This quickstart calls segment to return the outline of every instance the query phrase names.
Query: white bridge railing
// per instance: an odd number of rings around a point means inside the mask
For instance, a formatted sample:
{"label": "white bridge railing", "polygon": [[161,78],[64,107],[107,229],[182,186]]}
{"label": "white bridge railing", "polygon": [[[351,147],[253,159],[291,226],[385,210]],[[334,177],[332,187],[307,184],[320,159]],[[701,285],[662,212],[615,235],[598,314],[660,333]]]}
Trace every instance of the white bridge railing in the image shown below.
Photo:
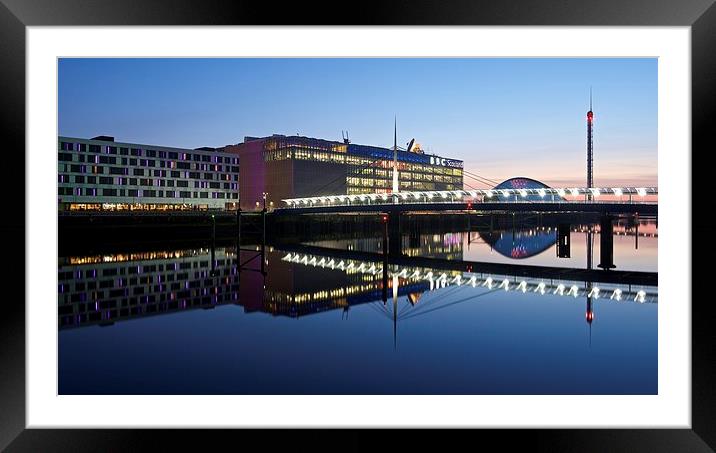
{"label": "white bridge railing", "polygon": [[[533,188],[489,189],[439,191],[404,191],[393,193],[377,193],[348,195],[342,194],[310,197],[283,199],[286,208],[301,208],[321,206],[388,204],[435,203],[455,203],[474,202],[478,203],[495,202],[574,202],[583,200],[569,200],[564,197],[580,197],[589,198],[593,201],[618,202],[632,202],[634,197],[643,202],[645,197],[658,195],[658,187],[623,187],[619,188]],[[604,197],[612,198],[607,201]],[[620,197],[614,201],[613,197]],[[622,199],[628,196],[628,200]]]}

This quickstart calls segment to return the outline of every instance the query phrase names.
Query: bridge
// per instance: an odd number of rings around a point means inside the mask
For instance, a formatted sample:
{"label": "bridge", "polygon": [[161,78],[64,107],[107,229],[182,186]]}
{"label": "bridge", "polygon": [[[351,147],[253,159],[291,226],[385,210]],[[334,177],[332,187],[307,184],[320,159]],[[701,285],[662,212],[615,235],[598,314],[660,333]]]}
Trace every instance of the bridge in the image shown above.
{"label": "bridge", "polygon": [[[446,191],[409,191],[347,195],[343,194],[299,198],[283,199],[284,206],[274,209],[273,213],[277,215],[299,214],[354,213],[387,212],[395,213],[406,212],[433,212],[456,211],[498,212],[586,212],[606,214],[635,214],[658,215],[658,203],[654,201],[645,201],[646,196],[658,196],[658,187],[623,187],[621,188],[523,188],[458,190]],[[568,195],[574,198],[584,197],[584,200],[567,199]]]}

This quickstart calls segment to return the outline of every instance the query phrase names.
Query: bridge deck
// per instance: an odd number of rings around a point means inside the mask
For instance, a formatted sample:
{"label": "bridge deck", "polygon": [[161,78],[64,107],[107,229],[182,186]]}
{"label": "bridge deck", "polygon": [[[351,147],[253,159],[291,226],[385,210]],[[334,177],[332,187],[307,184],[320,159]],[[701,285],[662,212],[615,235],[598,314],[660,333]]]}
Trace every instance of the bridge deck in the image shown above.
{"label": "bridge deck", "polygon": [[462,202],[396,203],[374,203],[343,205],[334,205],[278,208],[272,211],[276,215],[320,214],[335,213],[373,213],[386,212],[390,213],[413,212],[437,212],[458,211],[483,212],[540,212],[544,213],[555,212],[563,213],[570,212],[610,214],[625,214],[658,215],[658,203],[646,203],[596,202],[492,202],[472,203]]}

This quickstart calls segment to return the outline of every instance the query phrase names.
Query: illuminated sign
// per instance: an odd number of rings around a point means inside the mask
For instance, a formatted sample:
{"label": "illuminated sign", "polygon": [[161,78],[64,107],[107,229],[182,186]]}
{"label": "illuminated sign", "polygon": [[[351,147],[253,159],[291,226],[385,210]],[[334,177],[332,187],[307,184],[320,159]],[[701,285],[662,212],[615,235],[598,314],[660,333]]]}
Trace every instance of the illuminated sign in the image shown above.
{"label": "illuminated sign", "polygon": [[461,161],[442,158],[435,156],[431,156],[430,161],[431,165],[434,165],[447,167],[462,168],[464,163]]}

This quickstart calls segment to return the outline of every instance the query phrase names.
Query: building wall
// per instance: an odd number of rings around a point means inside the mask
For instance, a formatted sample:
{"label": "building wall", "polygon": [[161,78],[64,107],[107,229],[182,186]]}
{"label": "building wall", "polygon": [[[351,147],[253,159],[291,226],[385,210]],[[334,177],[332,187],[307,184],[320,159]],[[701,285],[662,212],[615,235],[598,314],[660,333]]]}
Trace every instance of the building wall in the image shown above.
{"label": "building wall", "polygon": [[[273,201],[273,207],[281,207],[281,199],[336,194],[356,194],[392,191],[393,152],[389,149],[365,145],[349,144],[305,137],[276,135],[269,137],[248,139],[244,143],[227,147],[228,151],[238,154],[241,164],[241,208],[255,211],[257,201],[262,204],[263,193],[267,192],[267,206]],[[462,161],[415,153],[398,151],[399,190],[457,190],[463,188],[463,178]]]}
{"label": "building wall", "polygon": [[262,193],[266,191],[265,185],[266,175],[266,169],[264,164],[263,149],[263,142],[258,140],[244,143],[240,145],[231,145],[226,148],[231,154],[238,157],[240,164],[239,191],[240,205],[242,210],[256,210],[255,201],[262,201]]}
{"label": "building wall", "polygon": [[58,137],[58,206],[60,210],[102,209],[107,210],[130,210],[219,209],[234,208],[238,201],[239,179],[238,159],[236,155],[220,151],[196,150],[66,137]]}

